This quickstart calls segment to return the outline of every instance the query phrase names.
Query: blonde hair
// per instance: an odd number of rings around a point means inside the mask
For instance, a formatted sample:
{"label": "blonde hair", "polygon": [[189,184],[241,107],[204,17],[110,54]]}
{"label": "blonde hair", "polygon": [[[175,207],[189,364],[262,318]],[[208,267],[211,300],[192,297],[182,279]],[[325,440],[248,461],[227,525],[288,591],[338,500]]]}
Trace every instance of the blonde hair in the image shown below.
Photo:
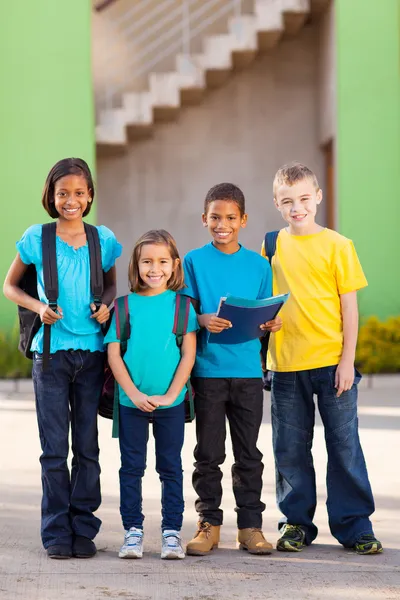
{"label": "blonde hair", "polygon": [[310,179],[315,187],[316,191],[320,189],[316,175],[306,166],[298,162],[292,162],[294,163],[287,164],[281,167],[276,174],[273,183],[273,193],[275,198],[279,186],[284,185],[292,186],[296,183],[305,179]]}
{"label": "blonde hair", "polygon": [[[150,230],[139,238],[134,247],[130,261],[129,266],[128,274],[130,290],[134,292],[142,291],[147,288],[140,276],[139,271],[139,262],[141,251],[143,246],[153,244],[166,246],[174,263],[174,267],[172,275],[167,284],[168,289],[174,291],[178,291],[184,287],[184,274],[182,265],[176,243],[173,237],[166,230]],[[175,266],[176,258],[179,261]]]}

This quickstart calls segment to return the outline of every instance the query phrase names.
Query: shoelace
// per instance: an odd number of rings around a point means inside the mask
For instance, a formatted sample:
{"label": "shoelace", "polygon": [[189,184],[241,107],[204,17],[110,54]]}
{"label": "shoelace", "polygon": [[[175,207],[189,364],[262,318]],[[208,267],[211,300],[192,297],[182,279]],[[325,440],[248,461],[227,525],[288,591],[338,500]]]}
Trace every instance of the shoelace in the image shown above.
{"label": "shoelace", "polygon": [[135,546],[140,544],[142,540],[143,536],[143,534],[136,532],[130,532],[129,530],[129,532],[125,534],[125,541],[127,545],[131,546]]}
{"label": "shoelace", "polygon": [[171,534],[167,534],[169,535],[163,535],[163,538],[164,542],[169,546],[167,547],[175,548],[179,548],[180,546],[180,539],[177,535]]}
{"label": "shoelace", "polygon": [[290,534],[295,533],[301,536],[303,536],[303,532],[301,528],[298,526],[294,525],[286,524],[285,528],[284,537],[286,534]]}
{"label": "shoelace", "polygon": [[198,529],[196,533],[196,537],[201,533],[205,533],[205,534],[207,538],[210,536],[211,532],[211,524],[207,522],[200,522],[199,525]]}

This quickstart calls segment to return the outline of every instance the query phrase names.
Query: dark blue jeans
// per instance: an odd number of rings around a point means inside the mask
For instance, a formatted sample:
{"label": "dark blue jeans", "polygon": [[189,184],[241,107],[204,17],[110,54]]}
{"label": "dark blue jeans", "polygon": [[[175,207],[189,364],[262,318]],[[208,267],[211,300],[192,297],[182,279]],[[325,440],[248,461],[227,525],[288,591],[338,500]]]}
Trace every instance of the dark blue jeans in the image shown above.
{"label": "dark blue jeans", "polygon": [[[184,507],[183,490],[183,476],[181,454],[184,438],[185,415],[183,402],[175,407],[155,410],[151,415],[153,420],[153,434],[155,439],[156,469],[162,485],[162,530],[172,529],[180,531],[182,524]],[[144,519],[142,511],[142,480],[146,467],[147,444],[149,435],[149,414],[134,407],[119,406],[119,438],[121,455],[120,482],[120,511],[124,528],[128,531],[131,527],[142,528]]]}
{"label": "dark blue jeans", "polygon": [[[43,357],[35,352],[33,367],[33,378],[36,400],[37,415],[42,453],[41,458],[43,494],[41,532],[44,548],[57,544],[72,544],[73,536],[78,535],[93,539],[98,532],[101,522],[93,513],[97,510],[101,502],[99,456],[97,422],[97,413],[103,381],[103,352],[75,351],[60,351],[51,355],[49,369],[42,370]],[[72,466],[70,474],[67,464],[69,449],[69,426],[71,422]]]}
{"label": "dark blue jeans", "polygon": [[351,390],[345,392],[337,399],[334,384],[337,365],[317,369],[293,372],[274,372],[272,380],[272,417],[273,441],[276,469],[277,500],[279,508],[285,517],[280,526],[285,522],[302,526],[306,533],[306,543],[310,544],[316,537],[318,531],[313,522],[316,505],[316,488],[312,452],[315,409],[313,396],[317,396],[319,410],[324,426],[328,460],[326,483],[327,487],[327,507],[331,534],[346,547],[352,547],[360,535],[372,533],[372,527],[369,517],[374,511],[374,502],[358,433],[357,400],[357,386],[362,376],[356,371],[354,383]]}

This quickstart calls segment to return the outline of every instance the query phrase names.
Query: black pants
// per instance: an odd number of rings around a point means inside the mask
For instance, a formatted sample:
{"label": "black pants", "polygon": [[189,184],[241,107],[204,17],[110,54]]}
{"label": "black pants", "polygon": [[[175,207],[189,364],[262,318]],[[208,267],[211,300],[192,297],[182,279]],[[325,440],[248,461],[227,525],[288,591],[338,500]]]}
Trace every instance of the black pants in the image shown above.
{"label": "black pants", "polygon": [[262,454],[257,447],[257,440],[262,419],[263,401],[262,380],[257,378],[194,378],[197,444],[194,451],[195,463],[195,470],[193,474],[193,485],[198,497],[195,504],[200,520],[215,525],[222,525],[223,513],[220,507],[222,496],[222,473],[219,466],[225,461],[226,417],[228,418],[235,462],[232,467],[233,491],[235,495],[238,529],[262,527],[262,513],[266,506],[261,501],[263,464]]}

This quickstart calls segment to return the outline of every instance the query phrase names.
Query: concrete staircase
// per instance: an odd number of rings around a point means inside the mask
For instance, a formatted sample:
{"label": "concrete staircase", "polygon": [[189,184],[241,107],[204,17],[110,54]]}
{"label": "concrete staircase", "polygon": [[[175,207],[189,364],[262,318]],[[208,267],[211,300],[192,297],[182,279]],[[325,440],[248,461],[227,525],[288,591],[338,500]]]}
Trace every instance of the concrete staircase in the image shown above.
{"label": "concrete staircase", "polygon": [[[103,155],[119,153],[125,149],[130,142],[151,136],[157,123],[168,122],[177,119],[180,109],[201,102],[207,91],[220,86],[228,79],[233,72],[245,68],[253,62],[259,53],[268,52],[276,46],[283,36],[292,36],[297,34],[310,17],[317,15],[325,10],[329,0],[254,0],[252,14],[232,14],[227,21],[227,32],[222,34],[203,35],[202,44],[202,51],[198,53],[175,53],[175,70],[164,72],[151,71],[148,75],[148,90],[129,92],[124,91],[120,94],[118,107],[110,107],[98,109],[98,122],[96,126],[96,142],[98,154]],[[126,75],[129,89],[129,71]]]}

